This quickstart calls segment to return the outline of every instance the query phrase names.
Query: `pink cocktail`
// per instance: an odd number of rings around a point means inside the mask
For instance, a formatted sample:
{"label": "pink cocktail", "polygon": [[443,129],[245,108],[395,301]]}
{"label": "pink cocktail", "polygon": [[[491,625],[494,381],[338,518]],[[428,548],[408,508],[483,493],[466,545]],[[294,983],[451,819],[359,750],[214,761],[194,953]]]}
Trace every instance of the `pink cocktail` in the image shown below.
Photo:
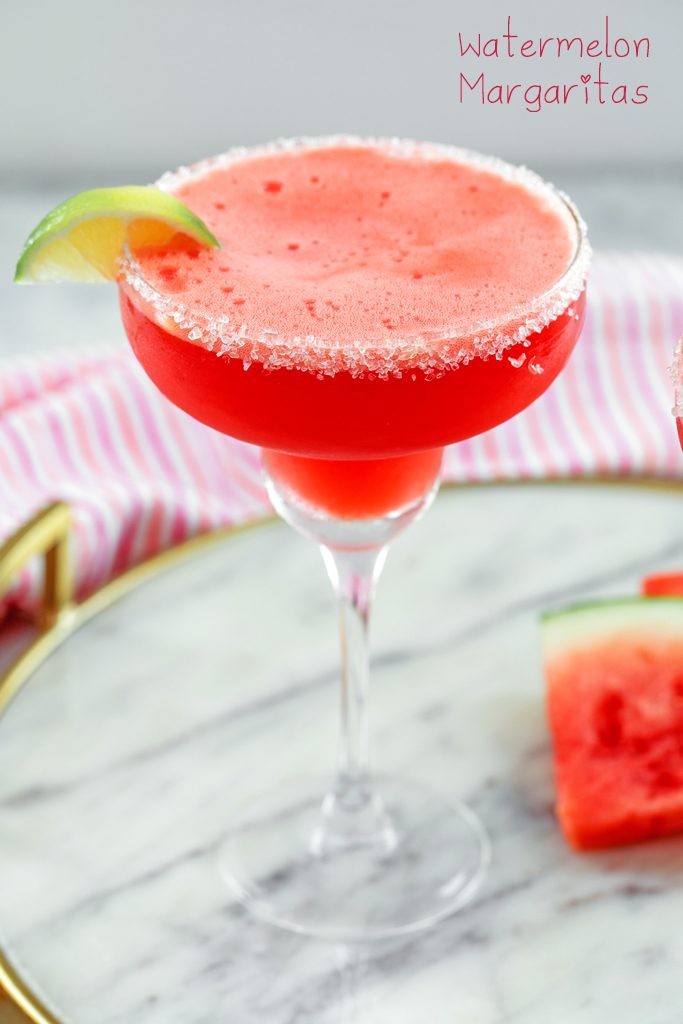
{"label": "pink cocktail", "polygon": [[[425,509],[436,492],[443,448],[501,423],[533,402],[562,370],[581,331],[589,250],[581,220],[569,201],[528,170],[447,147],[395,141],[332,139],[285,143],[227,154],[161,179],[161,186],[174,192],[203,219],[222,243],[219,250],[180,245],[172,250],[137,252],[125,264],[120,290],[122,317],[131,345],[150,377],[175,404],[216,429],[261,447],[271,498],[284,519],[320,544],[341,604],[344,675],[342,693],[343,736],[340,772],[321,809],[308,791],[289,800],[276,794],[259,826],[244,830],[226,853],[229,874],[243,899],[265,917],[298,930],[347,937],[387,936],[426,927],[461,905],[475,887],[487,858],[487,840],[474,816],[409,783],[385,779],[378,788],[368,773],[364,707],[367,666],[366,633],[371,593],[390,540]],[[287,881],[265,882],[254,865],[270,841],[286,844]],[[428,865],[436,821],[441,845],[450,844],[435,876]],[[382,863],[381,881],[368,882]]]}

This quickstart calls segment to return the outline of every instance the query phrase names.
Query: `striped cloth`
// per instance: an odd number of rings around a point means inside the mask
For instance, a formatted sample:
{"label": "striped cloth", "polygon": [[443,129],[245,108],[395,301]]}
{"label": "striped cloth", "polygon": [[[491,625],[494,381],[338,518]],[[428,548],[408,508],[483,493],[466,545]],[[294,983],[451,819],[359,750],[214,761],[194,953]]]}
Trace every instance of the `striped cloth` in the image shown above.
{"label": "striped cloth", "polygon": [[[206,428],[172,406],[152,386],[126,348],[7,361],[0,370],[0,541],[45,503],[58,498],[69,501],[74,513],[73,557],[80,599],[120,572],[170,546],[216,527],[247,521],[268,511],[256,450]],[[539,401],[507,424],[447,450],[445,477],[460,482],[608,475],[683,476],[683,463],[671,417],[672,389],[667,373],[676,339],[683,333],[683,261],[658,255],[603,254],[596,257],[591,275],[585,332],[565,372]],[[27,566],[2,604],[29,612],[38,604],[39,566]]]}

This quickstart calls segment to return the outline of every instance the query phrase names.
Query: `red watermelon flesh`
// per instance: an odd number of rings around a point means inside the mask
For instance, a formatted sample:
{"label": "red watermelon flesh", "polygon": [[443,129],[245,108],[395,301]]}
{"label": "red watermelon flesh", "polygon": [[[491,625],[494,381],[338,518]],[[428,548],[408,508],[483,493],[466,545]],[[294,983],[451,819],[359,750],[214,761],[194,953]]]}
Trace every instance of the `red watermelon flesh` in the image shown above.
{"label": "red watermelon flesh", "polygon": [[549,721],[554,747],[558,819],[568,841],[577,849],[591,849],[635,842],[683,831],[683,598],[635,598],[578,606],[545,616],[542,623],[543,658],[547,689]]}
{"label": "red watermelon flesh", "polygon": [[683,573],[670,572],[670,573],[653,574],[647,577],[642,581],[641,590],[644,596],[683,596]]}

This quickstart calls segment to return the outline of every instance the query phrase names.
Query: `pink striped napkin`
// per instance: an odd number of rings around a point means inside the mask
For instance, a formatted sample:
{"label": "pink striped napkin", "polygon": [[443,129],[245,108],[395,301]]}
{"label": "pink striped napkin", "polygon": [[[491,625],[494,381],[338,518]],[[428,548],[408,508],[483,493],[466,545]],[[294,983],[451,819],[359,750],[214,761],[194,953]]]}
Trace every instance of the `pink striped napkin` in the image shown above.
{"label": "pink striped napkin", "polygon": [[[59,498],[69,501],[74,511],[73,556],[79,597],[83,597],[123,570],[170,546],[215,527],[247,521],[268,511],[256,450],[202,426],[167,402],[147,380],[127,348],[6,361],[0,370],[0,541],[46,502]],[[671,415],[672,389],[667,373],[676,338],[683,333],[683,260],[658,255],[604,254],[595,258],[590,284],[588,317],[583,336],[566,371],[536,404],[502,427],[448,449],[445,476],[459,482],[604,475],[683,476],[683,463]],[[39,598],[39,566],[28,566],[3,603],[30,613]]]}

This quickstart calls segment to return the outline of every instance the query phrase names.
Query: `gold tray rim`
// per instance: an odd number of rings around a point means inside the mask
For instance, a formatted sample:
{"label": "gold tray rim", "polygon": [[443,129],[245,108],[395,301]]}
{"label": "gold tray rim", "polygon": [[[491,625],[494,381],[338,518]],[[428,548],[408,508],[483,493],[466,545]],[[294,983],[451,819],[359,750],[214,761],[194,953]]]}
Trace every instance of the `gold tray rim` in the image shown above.
{"label": "gold tray rim", "polygon": [[[0,717],[33,674],[61,644],[83,625],[137,588],[158,575],[205,551],[213,545],[277,522],[279,518],[271,512],[242,523],[218,528],[185,541],[127,570],[79,603],[66,603],[62,610],[0,676]],[[535,486],[557,486],[614,487],[629,490],[663,492],[672,495],[683,494],[683,481],[651,476],[633,477],[598,475],[587,477],[533,478],[468,482],[461,483],[449,481],[442,483],[441,490],[464,490]],[[12,961],[8,953],[0,946],[0,1024],[6,1019],[6,1013],[11,1005],[13,1015],[8,1021],[20,1020],[34,1024],[67,1024],[49,1009]],[[35,518],[39,537],[42,517],[55,510],[55,504]],[[44,553],[44,546],[36,545],[29,554]],[[2,551],[8,550],[13,542],[11,538]],[[55,503],[62,509],[69,509],[64,503]],[[0,557],[0,578],[3,566]]]}

